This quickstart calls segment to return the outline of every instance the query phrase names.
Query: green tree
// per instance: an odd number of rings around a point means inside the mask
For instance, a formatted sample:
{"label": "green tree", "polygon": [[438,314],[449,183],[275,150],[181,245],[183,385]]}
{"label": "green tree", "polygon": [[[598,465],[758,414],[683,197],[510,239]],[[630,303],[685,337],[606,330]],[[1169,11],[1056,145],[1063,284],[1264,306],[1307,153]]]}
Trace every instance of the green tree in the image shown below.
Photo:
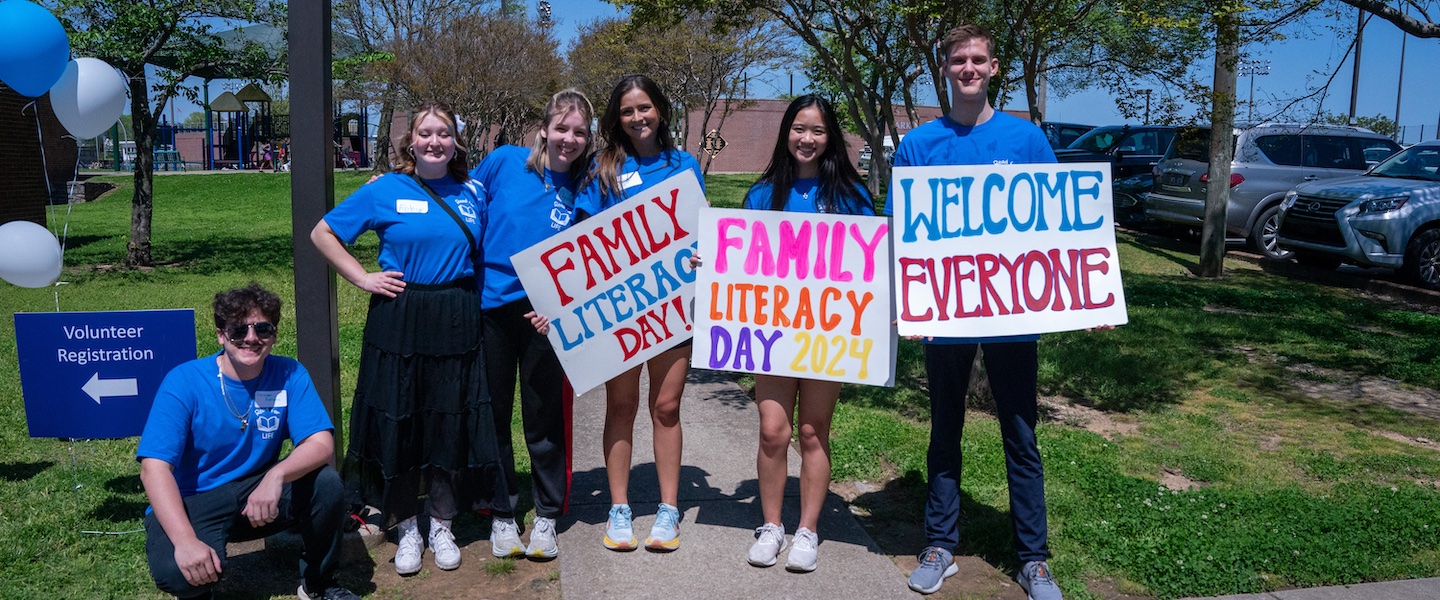
{"label": "green tree", "polygon": [[[1381,115],[1370,117],[1360,116],[1356,118],[1356,125],[1386,136],[1395,137],[1399,130],[1397,123],[1389,117]],[[1349,115],[1338,113],[1327,113],[1322,118],[1323,122],[1340,125],[1350,125]]]}
{"label": "green tree", "polygon": [[203,112],[199,111],[195,111],[188,114],[181,123],[182,126],[189,128],[203,128],[205,125],[205,116]]}
{"label": "green tree", "polygon": [[[54,0],[50,5],[69,32],[74,55],[100,58],[120,70],[127,79],[136,150],[130,236],[124,263],[128,268],[152,266],[151,237],[153,194],[153,161],[158,117],[173,97],[180,94],[194,101],[195,90],[181,86],[185,78],[205,70],[225,70],[230,77],[273,80],[285,77],[285,58],[272,56],[271,50],[252,42],[228,45],[215,35],[215,27],[226,22],[284,24],[284,5],[274,0],[91,0]],[[163,57],[170,68],[157,68],[153,85],[146,71],[146,65],[155,64]]]}

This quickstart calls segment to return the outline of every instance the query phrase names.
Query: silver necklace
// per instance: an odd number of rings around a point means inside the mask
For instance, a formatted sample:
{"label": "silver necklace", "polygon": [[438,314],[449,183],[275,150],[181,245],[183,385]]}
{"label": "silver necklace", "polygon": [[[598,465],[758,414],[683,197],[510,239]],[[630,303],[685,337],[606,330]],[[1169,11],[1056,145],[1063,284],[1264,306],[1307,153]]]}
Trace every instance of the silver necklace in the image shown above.
{"label": "silver necklace", "polygon": [[[227,408],[231,415],[239,421],[239,427],[242,432],[248,427],[248,417],[253,405],[253,397],[249,398],[250,402],[245,407],[243,411],[237,411],[231,398],[224,380],[223,370],[218,370],[217,376],[221,393]],[[219,359],[217,356],[217,368],[219,365]]]}

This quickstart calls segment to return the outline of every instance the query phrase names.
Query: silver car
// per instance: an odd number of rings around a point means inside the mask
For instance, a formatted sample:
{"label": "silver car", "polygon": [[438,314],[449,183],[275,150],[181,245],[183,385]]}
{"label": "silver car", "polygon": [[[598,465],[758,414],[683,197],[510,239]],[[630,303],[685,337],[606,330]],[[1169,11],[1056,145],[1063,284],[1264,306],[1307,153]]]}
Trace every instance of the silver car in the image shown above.
{"label": "silver car", "polygon": [[1440,289],[1440,140],[1415,145],[1390,157],[1361,176],[1300,185],[1287,195],[1282,207],[1279,241],[1282,248],[1293,250],[1302,263],[1332,268],[1342,262],[1365,266],[1397,268],[1411,281],[1431,289]]}
{"label": "silver car", "polygon": [[[1252,248],[1270,258],[1287,259],[1290,254],[1276,245],[1279,206],[1286,193],[1301,183],[1358,174],[1400,148],[1394,141],[1363,128],[1327,125],[1263,124],[1235,131],[1235,157],[1231,166],[1230,191],[1226,217],[1226,238],[1248,241]],[[1146,216],[1161,222],[1197,228],[1202,225],[1207,188],[1210,128],[1182,128],[1159,166],[1155,186],[1146,201]]]}

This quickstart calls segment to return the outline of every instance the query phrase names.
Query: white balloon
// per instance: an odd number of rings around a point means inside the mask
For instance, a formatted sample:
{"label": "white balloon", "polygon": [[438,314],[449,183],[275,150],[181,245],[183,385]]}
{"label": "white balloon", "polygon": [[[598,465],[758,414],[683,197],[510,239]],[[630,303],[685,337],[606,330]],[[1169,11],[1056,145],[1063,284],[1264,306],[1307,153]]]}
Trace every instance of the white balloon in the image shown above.
{"label": "white balloon", "polygon": [[57,280],[60,274],[62,263],[61,250],[57,239],[49,230],[42,226],[29,221],[13,221],[0,225],[0,278],[17,286],[29,288],[40,288],[49,286]]}
{"label": "white balloon", "polygon": [[79,58],[69,62],[64,73],[59,80],[49,91],[51,105],[57,117],[69,132],[79,139],[91,139],[104,133],[119,119],[128,100],[128,95],[125,81],[116,70],[104,61],[94,58]]}

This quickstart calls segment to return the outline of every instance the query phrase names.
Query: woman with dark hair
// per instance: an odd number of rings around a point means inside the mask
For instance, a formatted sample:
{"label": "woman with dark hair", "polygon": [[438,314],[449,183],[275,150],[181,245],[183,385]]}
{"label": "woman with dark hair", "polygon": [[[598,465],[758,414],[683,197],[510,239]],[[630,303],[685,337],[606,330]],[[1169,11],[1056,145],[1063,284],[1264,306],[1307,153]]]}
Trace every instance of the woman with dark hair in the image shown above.
{"label": "woman with dark hair", "polygon": [[[502,464],[512,495],[494,509],[491,532],[492,553],[498,557],[526,555],[542,560],[558,556],[555,521],[566,508],[570,484],[569,427],[570,404],[573,395],[555,351],[532,320],[537,318],[510,257],[570,226],[577,193],[591,157],[592,145],[590,127],[593,110],[588,98],[574,89],[556,93],[545,106],[543,120],[530,148],[508,145],[495,148],[470,174],[484,185],[489,200],[484,242],[484,289],[481,297],[489,389],[494,402],[494,428],[500,442]],[[519,527],[514,518],[519,495],[510,431],[517,381],[525,436],[531,463],[532,493],[536,516],[528,547],[521,544]]]}
{"label": "woman with dark hair", "polygon": [[[676,147],[670,132],[672,106],[657,84],[644,75],[630,75],[621,79],[614,87],[599,125],[606,147],[598,153],[597,164],[576,207],[581,218],[597,214],[678,173],[691,170],[704,188],[703,173],[694,157]],[[691,343],[687,341],[645,361],[650,373],[648,403],[653,429],[653,449],[661,496],[654,523],[644,545],[653,551],[670,551],[679,547],[678,489],[683,436],[679,417],[680,401],[685,386]],[[625,551],[637,549],[628,499],[628,484],[632,459],[633,429],[639,403],[641,366],[637,366],[606,383],[607,406],[603,437],[606,470],[612,503],[603,544],[612,550]]]}
{"label": "woman with dark hair", "polygon": [[[344,472],[365,503],[380,509],[387,524],[399,522],[395,569],[402,575],[420,571],[424,547],[416,515],[429,514],[428,544],[440,569],[457,569],[462,558],[449,527],[459,510],[494,505],[510,496],[500,462],[490,400],[485,383],[485,355],[481,336],[479,242],[485,230],[484,194],[466,173],[466,152],[456,137],[456,118],[448,105],[427,101],[414,110],[408,135],[399,147],[398,169],[362,187],[324,217],[311,232],[312,241],[340,276],[371,295],[353,404]],[[364,232],[374,230],[380,239],[379,271],[370,272],[345,248]]]}
{"label": "woman with dark hair", "polygon": [[[818,537],[815,531],[831,475],[829,437],[831,422],[841,383],[771,375],[755,374],[755,399],[760,412],[760,439],[757,457],[758,481],[764,524],[755,531],[757,539],[748,552],[748,563],[763,567],[773,566],[786,543],[781,514],[787,471],[787,454],[797,405],[800,423],[799,438],[802,461],[800,481],[800,518],[786,565],[790,571],[807,572],[816,569]],[[745,198],[746,209],[875,216],[874,205],[851,160],[835,112],[827,100],[811,94],[794,99],[784,114],[770,164]]]}

